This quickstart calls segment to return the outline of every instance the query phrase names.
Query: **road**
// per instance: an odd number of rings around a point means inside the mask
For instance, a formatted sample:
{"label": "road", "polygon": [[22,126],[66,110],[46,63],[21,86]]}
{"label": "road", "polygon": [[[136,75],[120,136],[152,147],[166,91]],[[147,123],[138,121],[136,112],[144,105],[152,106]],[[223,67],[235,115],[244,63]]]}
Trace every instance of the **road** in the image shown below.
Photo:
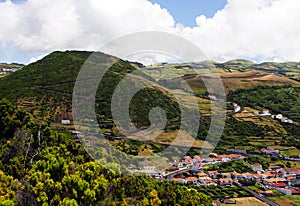
{"label": "road", "polygon": [[171,179],[176,175],[186,172],[187,172],[191,169],[189,168],[185,168],[187,169],[183,169],[178,171],[174,171],[169,173],[165,175],[164,176],[165,179]]}
{"label": "road", "polygon": [[262,197],[257,193],[247,187],[243,186],[239,183],[238,184],[239,187],[253,195],[255,197],[263,202],[264,202],[269,205],[272,206],[280,206],[279,204],[275,203],[264,197]]}

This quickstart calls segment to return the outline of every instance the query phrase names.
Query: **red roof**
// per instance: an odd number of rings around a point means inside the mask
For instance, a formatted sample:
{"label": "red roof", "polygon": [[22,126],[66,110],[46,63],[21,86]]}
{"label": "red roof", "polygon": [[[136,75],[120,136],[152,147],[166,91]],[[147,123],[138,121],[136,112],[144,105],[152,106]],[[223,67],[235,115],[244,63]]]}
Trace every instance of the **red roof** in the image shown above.
{"label": "red roof", "polygon": [[297,172],[298,173],[300,169],[300,168],[284,168],[283,170],[287,173]]}
{"label": "red roof", "polygon": [[288,185],[288,184],[281,182],[277,183],[273,183],[272,186],[277,187],[287,187]]}
{"label": "red roof", "polygon": [[295,195],[299,195],[300,193],[300,189],[294,189],[293,191],[292,189],[292,194]]}

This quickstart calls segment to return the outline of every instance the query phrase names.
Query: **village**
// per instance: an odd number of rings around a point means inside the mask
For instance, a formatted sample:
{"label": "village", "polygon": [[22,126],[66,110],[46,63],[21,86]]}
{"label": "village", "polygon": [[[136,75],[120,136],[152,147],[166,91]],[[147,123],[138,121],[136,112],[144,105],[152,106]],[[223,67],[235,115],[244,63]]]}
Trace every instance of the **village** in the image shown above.
{"label": "village", "polygon": [[[246,161],[248,157],[244,154],[233,153],[231,154],[220,154],[212,153],[205,157],[201,157],[197,155],[193,157],[187,156],[180,160],[175,160],[169,163],[171,169],[159,171],[153,166],[143,165],[142,166],[139,171],[156,179],[159,179],[165,181],[174,181],[184,185],[192,185],[202,187],[202,186],[207,187],[215,186],[228,188],[233,187],[239,187],[252,192],[258,197],[273,196],[277,193],[284,195],[300,195],[300,168],[285,168],[278,166],[271,166],[267,169],[264,170],[262,164],[249,164],[249,168],[251,172],[238,173],[237,171],[223,172],[216,170],[210,170],[204,169],[208,166],[216,164],[222,164],[228,162],[232,162],[240,160]],[[271,157],[274,155],[278,154],[278,151],[271,148],[261,148],[261,155]],[[246,186],[255,185],[261,190],[253,191]]]}

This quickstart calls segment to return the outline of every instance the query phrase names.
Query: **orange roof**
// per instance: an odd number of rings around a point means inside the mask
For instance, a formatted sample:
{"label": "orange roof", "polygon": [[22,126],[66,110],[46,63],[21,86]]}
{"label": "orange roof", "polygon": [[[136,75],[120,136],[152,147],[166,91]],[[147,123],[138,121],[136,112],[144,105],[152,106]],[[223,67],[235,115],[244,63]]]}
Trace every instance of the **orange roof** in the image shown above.
{"label": "orange roof", "polygon": [[252,176],[252,174],[248,172],[244,173],[241,174],[244,176]]}
{"label": "orange roof", "polygon": [[220,155],[218,156],[220,159],[228,157],[228,155],[223,154],[225,155]]}
{"label": "orange roof", "polygon": [[229,156],[229,158],[236,158],[242,156],[239,154],[231,154],[227,156]]}
{"label": "orange roof", "polygon": [[283,182],[287,181],[283,178],[272,178],[267,180],[266,181],[270,183],[271,182]]}
{"label": "orange roof", "polygon": [[288,176],[287,178],[290,180],[294,180],[296,178],[293,176]]}
{"label": "orange roof", "polygon": [[242,174],[235,172],[232,174],[235,176],[242,176]]}
{"label": "orange roof", "polygon": [[200,161],[201,160],[200,156],[196,155],[195,157],[194,155],[194,159],[197,161]]}
{"label": "orange roof", "polygon": [[270,173],[271,172],[267,172],[262,175],[265,175],[267,177],[274,177],[274,174]]}
{"label": "orange roof", "polygon": [[222,173],[223,176],[231,176],[231,173]]}
{"label": "orange roof", "polygon": [[264,175],[260,174],[254,174],[253,177],[262,177]]}
{"label": "orange roof", "polygon": [[211,161],[218,161],[220,159],[216,158],[210,158]]}
{"label": "orange roof", "polygon": [[215,174],[219,174],[219,172],[217,171],[208,171],[208,174],[211,175]]}
{"label": "orange roof", "polygon": [[270,190],[266,191],[265,190],[265,194],[267,194],[271,195],[272,194],[273,196],[274,192]]}
{"label": "orange roof", "polygon": [[203,172],[200,172],[196,174],[198,175],[196,176],[203,177],[207,176],[207,174]]}
{"label": "orange roof", "polygon": [[186,178],[186,181],[197,181],[199,179],[196,177],[190,177]]}
{"label": "orange roof", "polygon": [[183,181],[183,178],[172,178],[172,181]]}
{"label": "orange roof", "polygon": [[232,182],[232,179],[230,178],[220,178],[219,181],[222,182]]}

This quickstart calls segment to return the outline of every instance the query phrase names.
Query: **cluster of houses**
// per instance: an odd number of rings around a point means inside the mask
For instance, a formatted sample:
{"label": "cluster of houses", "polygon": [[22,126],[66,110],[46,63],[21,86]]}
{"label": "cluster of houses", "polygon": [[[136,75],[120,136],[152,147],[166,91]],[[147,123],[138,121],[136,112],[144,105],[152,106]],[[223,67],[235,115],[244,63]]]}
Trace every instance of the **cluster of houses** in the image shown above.
{"label": "cluster of houses", "polygon": [[[182,161],[176,161],[171,164],[177,167],[184,166],[188,166],[194,175],[185,178],[179,177],[174,177],[170,180],[178,182],[182,184],[190,184],[210,186],[221,186],[230,187],[234,182],[253,181],[257,182],[261,186],[267,189],[274,189],[278,191],[288,195],[293,194],[300,194],[300,189],[295,186],[300,185],[300,168],[282,168],[278,166],[276,167],[270,167],[268,171],[264,171],[261,164],[256,164],[250,165],[250,169],[254,172],[252,173],[247,172],[243,173],[237,173],[236,171],[223,173],[218,171],[213,171],[203,172],[203,166],[210,164],[225,162],[231,161],[243,158],[240,154],[218,155],[213,153],[207,158],[200,158],[199,156],[195,156],[192,158],[188,156],[184,157]],[[279,151],[275,150],[271,148],[264,148],[260,150],[266,154],[278,154]]]}
{"label": "cluster of houses", "polygon": [[253,171],[258,173],[252,175],[255,180],[260,184],[265,187],[269,189],[275,189],[287,195],[296,194],[300,194],[300,189],[294,186],[296,186],[300,184],[300,168],[275,168],[271,170],[266,172],[262,170],[261,166],[257,165],[253,167]]}
{"label": "cluster of houses", "polygon": [[15,72],[19,70],[19,68],[0,68],[0,75],[6,75],[6,74]]}
{"label": "cluster of houses", "polygon": [[279,120],[284,123],[288,123],[292,124],[293,122],[293,120],[289,119],[288,118],[283,116],[282,114],[272,115],[269,110],[263,110],[259,112],[254,112],[255,115],[260,116],[269,116],[273,119]]}
{"label": "cluster of houses", "polygon": [[193,157],[193,158],[189,156],[185,156],[181,161],[175,161],[170,163],[172,166],[177,167],[188,167],[193,171],[195,172],[202,171],[203,167],[203,166],[216,164],[219,163],[228,162],[245,158],[240,154],[228,154],[219,155],[215,153],[211,153],[209,156],[205,157],[201,157],[197,155]]}

